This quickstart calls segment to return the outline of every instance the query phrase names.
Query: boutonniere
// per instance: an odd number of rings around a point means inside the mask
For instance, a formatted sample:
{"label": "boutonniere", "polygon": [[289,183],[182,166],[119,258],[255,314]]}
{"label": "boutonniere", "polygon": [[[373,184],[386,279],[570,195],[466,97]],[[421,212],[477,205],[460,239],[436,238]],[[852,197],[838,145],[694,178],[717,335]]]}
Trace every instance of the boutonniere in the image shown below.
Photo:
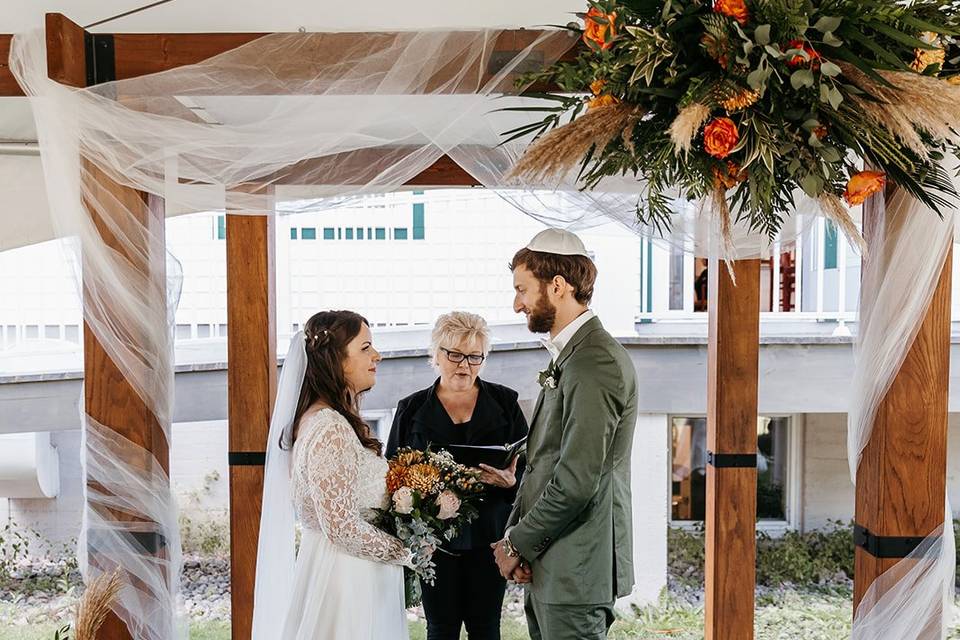
{"label": "boutonniere", "polygon": [[557,389],[557,381],[560,373],[556,366],[552,362],[551,365],[546,369],[539,372],[538,377],[538,381],[541,387],[545,389],[548,388],[553,389]]}

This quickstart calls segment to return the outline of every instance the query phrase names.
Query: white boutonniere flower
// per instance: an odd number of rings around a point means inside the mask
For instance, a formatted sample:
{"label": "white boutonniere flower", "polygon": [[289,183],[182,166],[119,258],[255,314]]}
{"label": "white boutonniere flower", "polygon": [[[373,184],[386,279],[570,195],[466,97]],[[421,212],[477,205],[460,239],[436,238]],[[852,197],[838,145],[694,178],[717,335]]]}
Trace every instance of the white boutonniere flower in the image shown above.
{"label": "white boutonniere flower", "polygon": [[539,372],[538,381],[542,388],[557,389],[557,381],[559,374],[559,369],[558,371],[554,365],[546,369]]}

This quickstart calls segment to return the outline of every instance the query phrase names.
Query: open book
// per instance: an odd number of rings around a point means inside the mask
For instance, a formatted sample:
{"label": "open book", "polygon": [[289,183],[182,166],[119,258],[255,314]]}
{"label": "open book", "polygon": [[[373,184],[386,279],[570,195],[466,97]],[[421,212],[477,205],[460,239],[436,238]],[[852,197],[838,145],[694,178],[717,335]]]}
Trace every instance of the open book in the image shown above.
{"label": "open book", "polygon": [[443,447],[450,451],[456,461],[462,464],[472,467],[477,467],[482,463],[500,469],[506,469],[518,455],[525,454],[527,437],[511,444],[501,445],[476,446],[472,445],[447,445]]}

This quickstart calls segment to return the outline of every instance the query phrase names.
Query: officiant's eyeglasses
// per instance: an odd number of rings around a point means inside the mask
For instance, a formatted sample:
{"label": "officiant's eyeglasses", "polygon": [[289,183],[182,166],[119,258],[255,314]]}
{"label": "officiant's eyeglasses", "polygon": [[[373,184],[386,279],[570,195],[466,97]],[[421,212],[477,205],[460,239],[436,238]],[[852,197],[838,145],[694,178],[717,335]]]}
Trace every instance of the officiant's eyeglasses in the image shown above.
{"label": "officiant's eyeglasses", "polygon": [[445,353],[447,358],[450,362],[459,364],[466,358],[468,365],[479,366],[484,362],[486,356],[475,354],[466,354],[456,351],[449,350],[440,346],[439,349]]}

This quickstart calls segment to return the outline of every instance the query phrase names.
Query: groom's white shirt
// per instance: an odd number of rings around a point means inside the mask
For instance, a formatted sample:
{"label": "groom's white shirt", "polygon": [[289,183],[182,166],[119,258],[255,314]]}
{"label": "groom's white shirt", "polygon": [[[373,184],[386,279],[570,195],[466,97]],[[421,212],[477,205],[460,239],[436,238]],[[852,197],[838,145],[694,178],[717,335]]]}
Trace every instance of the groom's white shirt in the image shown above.
{"label": "groom's white shirt", "polygon": [[542,339],[541,342],[551,355],[553,362],[556,362],[560,354],[566,345],[579,329],[587,322],[596,315],[592,310],[588,309],[572,321],[558,333],[556,337],[552,339]]}

